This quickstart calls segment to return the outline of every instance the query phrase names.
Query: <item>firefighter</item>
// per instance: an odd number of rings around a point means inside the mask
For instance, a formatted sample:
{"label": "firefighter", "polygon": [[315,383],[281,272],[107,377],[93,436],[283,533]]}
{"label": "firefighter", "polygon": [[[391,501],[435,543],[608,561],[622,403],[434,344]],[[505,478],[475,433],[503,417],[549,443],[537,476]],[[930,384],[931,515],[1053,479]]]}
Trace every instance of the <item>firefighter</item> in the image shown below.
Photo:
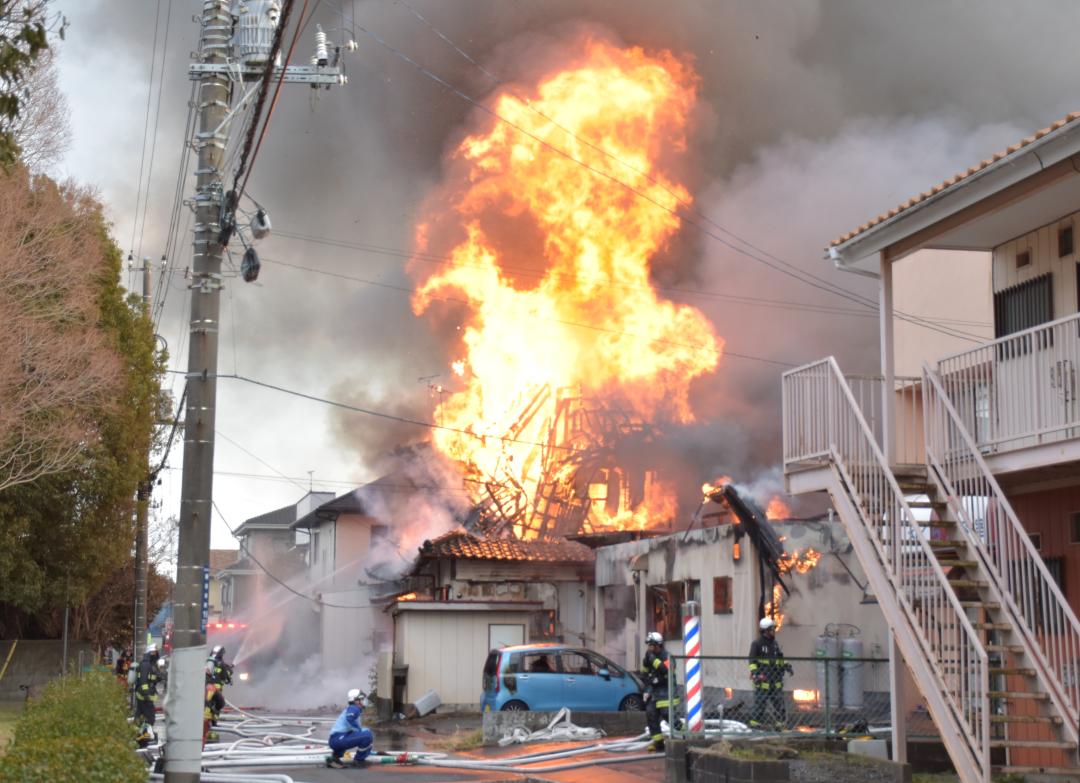
{"label": "firefighter", "polygon": [[159,653],[155,644],[150,644],[139,663],[135,678],[135,720],[139,730],[137,738],[140,747],[147,747],[154,736],[153,727],[156,719],[155,706],[160,678],[158,663]]}
{"label": "firefighter", "polygon": [[[665,747],[664,738],[661,729],[661,714],[667,712],[671,706],[678,705],[679,701],[669,690],[669,656],[663,645],[663,636],[654,630],[646,635],[646,649],[641,668],[641,672],[645,680],[646,686],[644,695],[647,723],[651,741],[648,751],[662,751]],[[675,686],[673,678],[671,685]]]}
{"label": "firefighter", "polygon": [[370,754],[373,743],[373,734],[369,729],[362,727],[360,720],[363,710],[363,697],[360,690],[353,688],[347,694],[348,704],[333,725],[328,741],[332,754],[325,762],[328,767],[340,769],[344,767],[343,754],[352,747],[356,749],[352,762],[354,766],[362,766],[366,757]]}
{"label": "firefighter", "polygon": [[771,728],[778,731],[786,729],[786,713],[783,690],[783,681],[785,673],[789,674],[793,672],[791,665],[784,659],[783,653],[775,638],[775,622],[769,617],[764,617],[759,621],[760,636],[752,642],[749,654],[748,664],[755,695],[753,707],[749,724],[752,728]]}
{"label": "firefighter", "polygon": [[220,710],[217,706],[216,701],[222,698],[219,686],[212,678],[209,672],[205,674],[204,702],[203,743],[204,748],[208,741],[216,742],[220,738],[218,733],[211,728],[217,724],[217,720]]}
{"label": "firefighter", "polygon": [[[222,645],[217,645],[213,649],[206,662],[207,700],[211,724],[216,726],[220,715],[225,706],[223,691],[224,686],[232,684],[233,667],[224,661],[225,649]],[[209,694],[212,688],[213,693]]]}

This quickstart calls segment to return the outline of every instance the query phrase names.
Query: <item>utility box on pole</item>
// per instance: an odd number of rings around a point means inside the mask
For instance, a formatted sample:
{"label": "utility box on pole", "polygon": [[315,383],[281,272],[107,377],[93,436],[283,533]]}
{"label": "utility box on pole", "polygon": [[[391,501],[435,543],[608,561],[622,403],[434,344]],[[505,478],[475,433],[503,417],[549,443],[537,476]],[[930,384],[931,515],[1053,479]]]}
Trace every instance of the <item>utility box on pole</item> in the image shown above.
{"label": "utility box on pole", "polygon": [[[283,67],[278,63],[282,34],[278,28],[287,18],[295,0],[202,0],[200,43],[195,62],[189,66],[189,77],[199,83],[196,93],[197,129],[192,144],[199,158],[196,173],[194,244],[191,280],[191,311],[187,383],[177,576],[173,602],[174,624],[166,713],[165,778],[168,783],[195,783],[200,779],[210,537],[211,525],[220,297],[224,246],[236,226],[235,212],[243,193],[226,193],[224,163],[234,119],[258,89],[261,108],[271,81],[299,82],[314,86],[344,83],[345,78],[337,60],[343,47],[336,47],[333,64]],[[297,27],[308,20],[295,19]]]}

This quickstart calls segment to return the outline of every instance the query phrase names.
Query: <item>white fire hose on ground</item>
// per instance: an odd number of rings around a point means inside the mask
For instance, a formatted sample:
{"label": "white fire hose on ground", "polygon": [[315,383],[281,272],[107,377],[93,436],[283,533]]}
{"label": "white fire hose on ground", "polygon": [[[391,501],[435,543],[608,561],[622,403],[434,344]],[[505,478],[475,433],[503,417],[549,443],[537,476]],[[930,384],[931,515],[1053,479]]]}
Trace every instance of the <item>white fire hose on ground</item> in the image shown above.
{"label": "white fire hose on ground", "polygon": [[[302,718],[280,715],[262,716],[239,710],[230,704],[235,712],[222,715],[218,730],[240,736],[232,742],[208,744],[202,754],[203,779],[210,782],[233,783],[248,781],[263,783],[294,783],[287,774],[251,772],[241,775],[218,772],[221,768],[308,767],[321,765],[328,752],[327,741],[313,736],[316,724],[332,723],[332,718]],[[658,758],[655,754],[638,754],[648,743],[647,734],[632,738],[592,743],[578,747],[499,758],[450,758],[444,753],[416,752],[374,752],[365,759],[365,764],[407,764],[459,769],[487,770],[527,774],[547,771],[551,772],[605,764],[621,763]],[[545,729],[535,732],[524,732],[526,740],[511,739],[501,744],[512,744],[516,741],[589,741],[604,736],[598,729],[579,727],[571,722],[569,709],[562,709]],[[574,758],[590,753],[607,753],[611,756],[585,759]],[[307,726],[301,733],[292,733],[282,729],[303,724]]]}

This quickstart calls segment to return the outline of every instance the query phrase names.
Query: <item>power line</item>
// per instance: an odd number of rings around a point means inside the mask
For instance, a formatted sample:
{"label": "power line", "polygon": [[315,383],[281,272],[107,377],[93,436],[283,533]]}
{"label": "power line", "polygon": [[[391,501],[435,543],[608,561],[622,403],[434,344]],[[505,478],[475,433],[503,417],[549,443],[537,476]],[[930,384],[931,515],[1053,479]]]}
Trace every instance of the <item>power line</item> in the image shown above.
{"label": "power line", "polygon": [[151,49],[151,67],[148,79],[147,98],[145,113],[144,128],[137,186],[137,199],[133,218],[131,239],[129,245],[129,252],[134,252],[135,236],[139,221],[139,212],[142,193],[142,180],[144,168],[150,117],[150,108],[153,91],[154,73],[156,68],[158,33],[161,5],[161,0],[157,0],[153,43]]}
{"label": "power line", "polygon": [[[217,435],[221,437],[238,449],[279,475],[284,478],[289,478],[283,473],[258,456],[225,434],[219,429],[215,429]],[[297,481],[293,481],[288,479],[301,490],[307,489],[302,484]]]}
{"label": "power line", "polygon": [[[508,119],[421,64],[407,54],[391,45],[376,33],[358,25],[357,29],[428,78],[434,81],[477,108],[535,141],[542,146],[580,166],[624,188],[633,194],[693,226],[706,235],[737,253],[812,287],[872,309],[877,308],[873,300],[832,283],[826,279],[805,271],[793,264],[767,253],[762,253],[769,258],[763,258],[736,245],[711,231],[704,226],[613,175],[587,163]],[[909,314],[895,311],[896,316],[904,320],[925,324],[929,328],[947,335],[978,343],[985,341],[982,337],[952,329],[944,328]],[[753,247],[750,243],[725,230],[721,229],[741,243]]]}
{"label": "power line", "polygon": [[288,591],[300,597],[319,605],[334,608],[350,609],[371,608],[373,604],[361,605],[344,605],[327,602],[318,597],[312,596],[295,589],[273,573],[255,557],[247,547],[245,542],[237,535],[220,510],[215,501],[211,500],[214,509],[217,513],[219,518],[239,544],[240,548],[251,561],[272,580]]}
{"label": "power line", "polygon": [[[684,343],[661,338],[657,338],[591,324],[556,318],[539,318],[539,320],[610,334],[625,336],[650,342],[703,351],[710,350],[711,346],[703,344]],[[346,280],[412,295],[418,292],[413,288],[380,282],[263,257],[263,262]],[[796,367],[795,363],[731,351],[725,347],[721,352],[723,356],[729,356],[787,367]],[[434,300],[468,305],[477,300],[458,299],[453,297],[433,295],[429,297]]]}
{"label": "power line", "polygon": [[151,149],[147,174],[146,191],[143,207],[143,212],[139,234],[139,238],[137,254],[141,259],[142,253],[142,247],[147,215],[152,191],[152,176],[156,152],[156,146],[162,98],[164,90],[164,75],[169,41],[168,37],[171,23],[171,16],[172,0],[169,0],[166,12],[166,23],[163,38],[161,61],[158,80],[158,91],[152,135]]}
{"label": "power line", "polygon": [[[857,309],[837,307],[805,301],[774,299],[702,289],[692,289],[658,284],[646,286],[612,280],[598,276],[591,277],[579,274],[552,270],[543,273],[531,268],[501,263],[499,269],[514,272],[515,276],[530,277],[541,281],[547,273],[561,280],[595,282],[629,290],[650,290],[687,297],[733,302],[749,306],[790,310],[794,309],[825,315],[839,315],[877,319],[876,313],[864,308]],[[382,255],[432,264],[449,265],[453,268],[485,268],[480,265],[457,261],[448,256],[414,251],[382,245],[309,235],[275,228],[274,236],[333,247],[345,248],[373,255]],[[991,326],[991,322],[983,322],[934,317],[932,321],[974,326]]]}

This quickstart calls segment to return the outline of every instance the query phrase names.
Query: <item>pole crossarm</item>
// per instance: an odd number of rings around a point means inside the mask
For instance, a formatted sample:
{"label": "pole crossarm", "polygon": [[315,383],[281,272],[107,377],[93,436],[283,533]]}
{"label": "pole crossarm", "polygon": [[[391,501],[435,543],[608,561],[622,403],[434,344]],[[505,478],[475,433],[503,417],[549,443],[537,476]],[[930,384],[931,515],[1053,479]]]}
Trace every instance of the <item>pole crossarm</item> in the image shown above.
{"label": "pole crossarm", "polygon": [[[273,68],[272,79],[282,79],[288,83],[299,83],[333,85],[343,85],[347,83],[347,77],[340,67],[326,66],[297,65],[284,67],[280,66]],[[199,80],[208,74],[215,74],[235,77],[242,76],[245,81],[261,79],[264,70],[256,68],[239,68],[233,64],[189,63],[188,71],[190,80]]]}

